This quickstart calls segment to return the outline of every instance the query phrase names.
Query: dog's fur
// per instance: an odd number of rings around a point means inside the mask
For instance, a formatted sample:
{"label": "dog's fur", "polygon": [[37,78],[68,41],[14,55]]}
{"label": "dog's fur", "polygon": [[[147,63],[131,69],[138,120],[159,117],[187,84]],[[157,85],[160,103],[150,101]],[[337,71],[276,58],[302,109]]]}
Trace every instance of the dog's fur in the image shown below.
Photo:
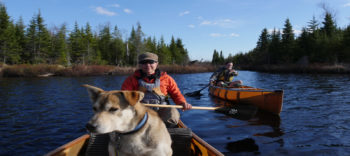
{"label": "dog's fur", "polygon": [[148,119],[143,127],[139,130],[131,134],[121,135],[118,143],[112,140],[116,139],[114,135],[110,135],[109,150],[110,155],[114,155],[117,151],[119,156],[128,155],[135,155],[170,156],[172,155],[171,142],[171,138],[162,120],[161,120],[156,112],[146,107],[139,102],[143,98],[144,94],[138,91],[105,91],[96,87],[88,85],[82,85],[87,88],[87,89],[93,104],[94,115],[88,123],[86,128],[93,133],[108,133],[112,132],[125,133],[133,130],[143,118],[146,112],[148,113]]}

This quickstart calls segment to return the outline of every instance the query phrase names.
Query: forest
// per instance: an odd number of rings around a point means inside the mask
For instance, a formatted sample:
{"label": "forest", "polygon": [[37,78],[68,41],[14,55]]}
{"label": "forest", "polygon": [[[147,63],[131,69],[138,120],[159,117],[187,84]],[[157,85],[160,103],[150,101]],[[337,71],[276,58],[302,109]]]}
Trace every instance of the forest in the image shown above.
{"label": "forest", "polygon": [[13,65],[20,64],[57,64],[65,66],[78,65],[105,65],[128,66],[135,66],[137,63],[137,58],[138,54],[147,51],[158,54],[160,63],[164,65],[173,64],[183,65],[189,63],[188,51],[185,49],[181,39],[172,37],[169,44],[165,43],[162,36],[159,40],[154,37],[147,37],[142,31],[140,22],[136,24],[136,28],[132,27],[129,37],[122,36],[121,32],[117,26],[111,26],[108,24],[103,25],[99,30],[93,30],[88,22],[85,26],[79,26],[76,21],[73,30],[67,30],[67,25],[63,24],[59,27],[48,29],[42,16],[40,11],[32,17],[29,24],[26,26],[20,16],[18,21],[13,21],[7,12],[6,6],[0,3],[0,62],[3,64]]}
{"label": "forest", "polygon": [[230,55],[225,58],[222,54],[222,50],[220,53],[214,49],[212,63],[215,64],[221,64],[227,61],[233,61],[236,65],[243,66],[253,67],[257,65],[286,65],[295,64],[299,65],[320,64],[318,65],[327,64],[350,64],[350,25],[344,28],[338,27],[334,19],[334,15],[329,11],[325,11],[325,15],[321,22],[321,23],[313,16],[306,26],[302,28],[301,33],[297,36],[294,32],[291,22],[289,18],[286,19],[282,31],[275,28],[271,32],[266,27],[262,30],[257,42],[256,47],[245,53],[241,52],[235,55]]}

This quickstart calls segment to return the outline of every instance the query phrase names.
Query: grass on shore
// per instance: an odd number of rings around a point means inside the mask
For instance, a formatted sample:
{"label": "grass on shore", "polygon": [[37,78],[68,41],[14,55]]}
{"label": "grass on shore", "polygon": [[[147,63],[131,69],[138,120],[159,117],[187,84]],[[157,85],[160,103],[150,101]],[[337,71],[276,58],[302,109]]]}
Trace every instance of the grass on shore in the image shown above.
{"label": "grass on shore", "polygon": [[[76,65],[69,67],[65,67],[61,65],[50,65],[46,64],[32,65],[25,64],[17,65],[8,65],[0,64],[0,77],[35,77],[58,76],[72,77],[81,76],[87,76],[110,75],[130,75],[138,68],[134,67],[122,67],[107,65]],[[318,74],[322,73],[331,74],[350,74],[350,65],[344,64],[326,65],[328,64],[320,64],[300,65],[293,64],[289,65],[271,65],[249,66],[240,66],[239,69],[244,70],[249,70],[265,72],[274,73],[311,73]],[[218,67],[214,66],[209,63],[195,63],[197,64],[183,66],[179,65],[160,65],[159,67],[162,71],[166,71],[168,73],[192,73],[211,72],[215,71]]]}

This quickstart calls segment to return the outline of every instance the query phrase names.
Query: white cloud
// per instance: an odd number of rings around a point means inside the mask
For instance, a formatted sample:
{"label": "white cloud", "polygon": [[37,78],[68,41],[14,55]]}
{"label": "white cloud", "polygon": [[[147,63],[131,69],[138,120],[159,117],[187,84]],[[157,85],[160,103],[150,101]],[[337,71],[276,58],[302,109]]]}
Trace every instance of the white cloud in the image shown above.
{"label": "white cloud", "polygon": [[239,34],[233,33],[232,33],[228,36],[233,37],[239,37]]}
{"label": "white cloud", "polygon": [[123,11],[128,14],[131,14],[133,12],[129,9],[124,9]]}
{"label": "white cloud", "polygon": [[212,20],[214,21],[207,20],[203,20],[200,24],[200,25],[213,26],[217,26],[225,28],[231,28],[235,26],[235,25],[239,23],[230,19],[220,19],[218,20]]}
{"label": "white cloud", "polygon": [[294,34],[298,36],[299,35],[303,32],[300,30],[293,30]]}
{"label": "white cloud", "polygon": [[118,4],[112,4],[111,7],[119,8],[121,6]]}
{"label": "white cloud", "polygon": [[211,33],[210,36],[213,37],[223,37],[225,35],[218,33]]}
{"label": "white cloud", "polygon": [[211,33],[210,36],[213,37],[239,37],[239,34],[234,33],[228,34],[215,33]]}
{"label": "white cloud", "polygon": [[116,15],[116,13],[108,10],[102,7],[96,7],[95,10],[98,14],[110,16],[112,16]]}
{"label": "white cloud", "polygon": [[345,7],[350,7],[350,2],[343,5]]}
{"label": "white cloud", "polygon": [[190,28],[195,28],[195,25],[191,24],[187,26]]}
{"label": "white cloud", "polygon": [[189,14],[191,12],[189,11],[185,11],[180,13],[179,12],[179,16],[183,16]]}

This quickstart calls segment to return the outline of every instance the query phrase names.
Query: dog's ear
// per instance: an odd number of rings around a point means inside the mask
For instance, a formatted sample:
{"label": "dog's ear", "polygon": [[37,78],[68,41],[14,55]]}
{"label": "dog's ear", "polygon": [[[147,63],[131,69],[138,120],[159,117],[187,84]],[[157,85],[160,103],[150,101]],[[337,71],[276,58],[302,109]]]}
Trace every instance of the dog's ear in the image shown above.
{"label": "dog's ear", "polygon": [[132,106],[133,106],[137,103],[143,99],[144,95],[144,93],[139,91],[122,91],[121,93],[124,97],[127,102]]}
{"label": "dog's ear", "polygon": [[104,91],[105,90],[100,89],[100,88],[85,84],[83,85],[82,86],[87,88],[90,98],[92,101],[93,102],[95,102],[97,99],[100,93]]}

